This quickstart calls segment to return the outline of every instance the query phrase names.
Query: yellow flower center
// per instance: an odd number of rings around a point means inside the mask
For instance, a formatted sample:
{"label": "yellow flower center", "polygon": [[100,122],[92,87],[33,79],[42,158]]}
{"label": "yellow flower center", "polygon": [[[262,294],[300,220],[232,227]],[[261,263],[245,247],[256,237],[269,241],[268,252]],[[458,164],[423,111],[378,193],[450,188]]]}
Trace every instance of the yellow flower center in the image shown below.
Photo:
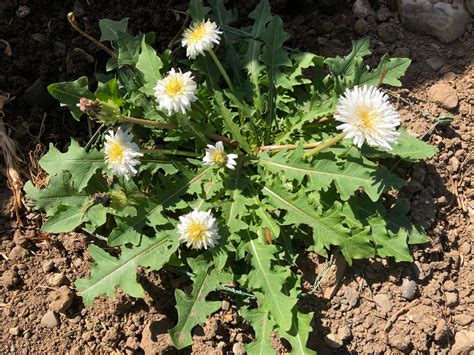
{"label": "yellow flower center", "polygon": [[374,120],[376,116],[374,115],[373,111],[370,106],[363,105],[357,110],[357,114],[359,117],[362,123],[363,128],[367,129],[368,130],[372,130],[374,127]]}
{"label": "yellow flower center", "polygon": [[216,164],[220,165],[224,165],[227,161],[227,157],[225,153],[217,151],[218,152],[215,152],[213,156],[213,160]]}
{"label": "yellow flower center", "polygon": [[180,77],[173,76],[175,77],[171,77],[165,87],[165,90],[166,94],[173,97],[180,94],[183,92],[185,87],[183,82]]}
{"label": "yellow flower center", "polygon": [[113,161],[114,162],[121,162],[123,158],[123,148],[120,143],[121,142],[114,142],[110,148],[109,149],[108,156],[109,160]]}
{"label": "yellow flower center", "polygon": [[194,222],[188,226],[187,232],[189,236],[194,242],[202,240],[207,230],[206,227],[201,224]]}
{"label": "yellow flower center", "polygon": [[206,35],[207,31],[206,27],[204,22],[201,23],[196,25],[192,28],[190,34],[189,32],[188,41],[191,42],[196,43],[198,42]]}

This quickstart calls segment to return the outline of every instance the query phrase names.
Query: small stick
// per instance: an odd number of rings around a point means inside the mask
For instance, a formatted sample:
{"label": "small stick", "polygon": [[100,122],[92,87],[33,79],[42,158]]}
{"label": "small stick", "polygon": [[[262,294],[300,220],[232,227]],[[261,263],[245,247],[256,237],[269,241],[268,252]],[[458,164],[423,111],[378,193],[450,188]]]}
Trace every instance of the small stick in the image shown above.
{"label": "small stick", "polygon": [[409,309],[417,305],[422,302],[418,299],[417,299],[408,304],[394,314],[387,322],[387,323],[384,328],[384,332],[386,332],[390,329],[392,325],[398,318],[398,317]]}

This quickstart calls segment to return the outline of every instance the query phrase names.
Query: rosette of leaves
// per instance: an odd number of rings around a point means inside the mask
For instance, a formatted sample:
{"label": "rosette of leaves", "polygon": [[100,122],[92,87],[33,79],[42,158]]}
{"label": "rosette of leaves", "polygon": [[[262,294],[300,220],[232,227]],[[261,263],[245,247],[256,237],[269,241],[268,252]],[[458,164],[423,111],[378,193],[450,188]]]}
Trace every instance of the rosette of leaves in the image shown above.
{"label": "rosette of leaves", "polygon": [[[279,17],[271,15],[268,0],[262,0],[250,15],[251,26],[239,29],[230,26],[236,15],[224,7],[222,1],[210,0],[206,6],[199,0],[192,0],[188,13],[194,21],[210,17],[223,31],[221,44],[215,49],[235,87],[230,90],[209,56],[201,56],[192,61],[184,59],[179,44],[159,55],[153,47],[155,33],[132,35],[127,31],[127,18],[121,21],[101,20],[102,41],[111,41],[116,54],[107,64],[107,74],[97,74],[98,88],[91,92],[87,77],[51,85],[48,91],[78,119],[82,116],[76,104],[84,97],[113,105],[123,115],[172,124],[173,130],[136,125],[130,126],[145,152],[137,176],[130,180],[106,178],[103,148],[82,148],[74,139],[66,153],[52,147],[39,163],[49,175],[48,187],[37,191],[30,182],[25,188],[28,196],[48,216],[42,230],[53,233],[67,232],[80,227],[92,234],[105,236],[109,247],[118,249],[113,254],[93,244],[88,247],[93,263],[90,276],[75,282],[87,306],[99,295],[114,297],[117,288],[134,297],[144,297],[144,289],[137,280],[136,271],[139,266],[155,270],[169,268],[187,274],[192,284],[192,292],[176,289],[177,325],[169,331],[175,346],[181,349],[192,344],[192,329],[219,308],[220,303],[206,298],[213,291],[234,289],[242,305],[238,311],[254,328],[255,338],[245,347],[249,353],[273,354],[269,336],[274,331],[291,344],[292,354],[312,353],[306,346],[312,315],[300,313],[297,303],[303,280],[297,266],[300,255],[311,250],[325,256],[339,250],[350,265],[355,258],[390,257],[397,261],[411,261],[408,245],[427,242],[423,230],[410,222],[403,200],[393,205],[385,193],[402,187],[406,181],[392,171],[402,161],[411,162],[433,156],[436,149],[410,135],[400,126],[398,143],[389,153],[365,146],[361,150],[344,140],[304,160],[305,144],[323,141],[337,133],[333,117],[337,99],[345,89],[358,85],[401,85],[399,79],[410,64],[410,59],[383,56],[377,68],[369,68],[363,60],[371,54],[368,39],[353,41],[352,51],[345,57],[328,58],[285,48],[287,34]],[[153,87],[173,66],[192,70],[198,84],[198,101],[186,115],[161,112],[154,96]],[[194,209],[211,210],[218,220],[221,238],[217,247],[206,250],[193,250],[179,245],[176,229],[178,217]],[[239,154],[239,163],[234,171],[201,164],[205,148],[213,136],[228,137],[226,149]],[[284,145],[289,149],[265,150],[267,145]],[[114,120],[104,123],[113,128]],[[164,149],[146,149],[158,146]]]}

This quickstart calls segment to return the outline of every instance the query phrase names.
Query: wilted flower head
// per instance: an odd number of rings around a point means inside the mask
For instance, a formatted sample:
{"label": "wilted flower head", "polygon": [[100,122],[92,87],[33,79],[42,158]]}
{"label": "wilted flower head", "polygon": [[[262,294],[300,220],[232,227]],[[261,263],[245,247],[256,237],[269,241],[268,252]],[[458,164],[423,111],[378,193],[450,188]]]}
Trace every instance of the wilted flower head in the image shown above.
{"label": "wilted flower head", "polygon": [[133,136],[129,131],[122,131],[120,127],[116,131],[110,130],[105,138],[105,161],[110,169],[111,169],[114,175],[123,176],[127,179],[131,176],[134,176],[138,171],[134,168],[141,163],[137,158],[143,156],[137,144],[132,142]]}
{"label": "wilted flower head", "polygon": [[82,112],[88,115],[89,117],[94,118],[98,117],[101,107],[100,101],[96,100],[86,99],[88,98],[81,97],[78,104],[76,105],[79,109]]}
{"label": "wilted flower head", "polygon": [[377,146],[387,150],[391,150],[391,146],[396,143],[398,136],[396,129],[400,124],[400,116],[383,92],[375,87],[361,86],[346,90],[339,100],[336,110],[335,119],[344,123],[336,127],[347,133],[345,139],[353,139],[354,144],[360,148],[366,140],[370,146]]}
{"label": "wilted flower head", "polygon": [[195,249],[206,249],[209,247],[214,247],[219,239],[218,228],[217,222],[211,211],[204,212],[195,210],[184,216],[179,216],[180,222],[177,227],[180,235],[179,240],[186,244],[186,246]]}
{"label": "wilted flower head", "polygon": [[219,44],[220,40],[220,36],[221,32],[216,24],[216,23],[206,20],[207,21],[202,20],[191,25],[191,27],[185,30],[183,35],[182,42],[182,46],[186,48],[186,55],[191,59],[195,59],[199,55],[205,54],[203,53],[213,48],[215,44]]}
{"label": "wilted flower head", "polygon": [[204,165],[212,165],[225,166],[230,169],[234,170],[237,164],[236,160],[239,156],[236,154],[225,154],[223,143],[220,141],[218,141],[215,146],[211,145],[207,145],[206,154],[203,160]]}
{"label": "wilted flower head", "polygon": [[170,113],[177,112],[185,113],[190,107],[192,102],[197,99],[196,95],[197,86],[194,80],[191,72],[182,73],[181,70],[177,72],[172,68],[164,79],[158,81],[155,90],[155,95],[161,109],[167,109]]}

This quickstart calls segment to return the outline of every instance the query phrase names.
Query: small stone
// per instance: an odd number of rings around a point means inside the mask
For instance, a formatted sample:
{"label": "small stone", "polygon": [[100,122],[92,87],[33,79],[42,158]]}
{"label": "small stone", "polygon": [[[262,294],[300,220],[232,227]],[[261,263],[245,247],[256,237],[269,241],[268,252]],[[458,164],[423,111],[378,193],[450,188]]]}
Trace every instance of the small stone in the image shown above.
{"label": "small stone", "polygon": [[410,56],[410,49],[407,47],[397,47],[393,53],[393,57],[400,58],[406,58]]}
{"label": "small stone", "polygon": [[217,345],[217,349],[222,350],[225,348],[226,344],[224,341],[220,341]]}
{"label": "small stone", "polygon": [[16,270],[6,270],[2,275],[0,279],[0,284],[7,289],[13,288],[19,283],[20,279],[18,274]]}
{"label": "small stone", "polygon": [[13,240],[15,244],[23,247],[28,243],[28,240],[23,232],[19,229],[16,229],[13,236]]}
{"label": "small stone", "polygon": [[449,307],[453,307],[457,305],[458,303],[458,294],[455,292],[447,292],[445,293],[446,301],[446,306]]}
{"label": "small stone", "polygon": [[353,5],[352,10],[355,15],[359,18],[364,18],[368,16],[373,15],[375,14],[374,10],[371,7],[369,0],[356,0]]}
{"label": "small stone", "polygon": [[409,336],[405,336],[398,334],[394,334],[393,336],[389,336],[388,338],[389,342],[390,345],[403,352],[407,350],[411,345],[412,344],[411,340]]}
{"label": "small stone", "polygon": [[15,261],[25,258],[29,255],[29,251],[26,249],[22,247],[17,245],[11,250],[8,256],[10,260]]}
{"label": "small stone", "polygon": [[467,256],[470,254],[471,250],[471,244],[467,241],[463,243],[460,248],[460,251],[462,255]]}
{"label": "small stone", "polygon": [[455,336],[454,345],[452,349],[452,354],[463,354],[461,355],[467,354],[465,355],[470,354],[470,352],[474,350],[474,331],[463,330],[456,332]]}
{"label": "small stone", "polygon": [[232,350],[233,354],[237,355],[241,355],[245,354],[245,352],[243,344],[244,343],[238,342],[233,345]]}
{"label": "small stone", "polygon": [[342,302],[346,304],[351,308],[355,307],[360,297],[360,293],[356,290],[351,287],[346,287],[344,290],[344,294]]}
{"label": "small stone", "polygon": [[441,83],[434,85],[429,89],[428,94],[429,98],[433,101],[439,104],[444,108],[448,110],[452,110],[458,106],[458,98],[456,90],[452,88],[452,87],[445,83]]}
{"label": "small stone", "polygon": [[447,334],[447,325],[445,320],[443,319],[439,319],[436,326],[435,331],[435,340],[438,341],[442,340]]}
{"label": "small stone", "polygon": [[336,335],[332,333],[330,333],[324,337],[324,340],[327,345],[328,346],[333,349],[337,349],[343,346],[343,341]]}
{"label": "small stone", "polygon": [[444,64],[444,60],[440,57],[438,56],[434,56],[436,57],[431,57],[426,60],[426,62],[432,70],[436,71],[440,69]]}
{"label": "small stone", "polygon": [[20,335],[21,331],[19,327],[17,326],[15,327],[9,328],[9,334],[13,336],[17,336]]}
{"label": "small stone", "polygon": [[228,301],[224,300],[222,302],[222,307],[221,305],[222,310],[227,311],[230,309],[230,303]]}
{"label": "small stone", "polygon": [[47,299],[49,303],[49,309],[59,313],[64,313],[71,306],[74,299],[74,292],[66,286],[63,286],[58,289],[54,291],[49,295]]}
{"label": "small stone", "polygon": [[64,285],[67,281],[66,277],[65,277],[64,273],[55,273],[51,275],[47,278],[47,280],[48,284],[52,286],[60,286]]}
{"label": "small stone", "polygon": [[352,338],[352,334],[351,330],[348,326],[344,326],[339,328],[338,327],[337,336],[337,337],[343,341],[344,342],[348,341]]}
{"label": "small stone", "polygon": [[403,297],[408,300],[412,300],[415,296],[417,291],[417,285],[415,281],[407,279],[403,279],[402,286],[401,284],[401,289],[402,297]]}
{"label": "small stone", "polygon": [[392,17],[392,13],[387,7],[383,6],[382,5],[378,11],[377,11],[376,15],[377,19],[379,22],[383,22],[386,21]]}
{"label": "small stone", "polygon": [[46,273],[52,271],[54,269],[55,265],[54,266],[54,261],[50,260],[46,260],[42,265],[42,269],[44,273]]}
{"label": "small stone", "polygon": [[59,324],[59,320],[57,315],[52,311],[48,311],[42,318],[41,320],[41,324],[46,327],[50,328],[54,328],[58,326]]}
{"label": "small stone", "polygon": [[466,326],[470,324],[473,320],[473,316],[472,316],[468,314],[458,314],[453,317],[454,321],[458,324],[462,326]]}
{"label": "small stone", "polygon": [[369,30],[369,24],[365,19],[361,18],[357,20],[354,25],[354,30],[357,34],[362,35],[366,34]]}
{"label": "small stone", "polygon": [[460,163],[457,157],[455,156],[454,156],[449,160],[449,164],[452,170],[450,171],[454,172],[457,172],[459,169]]}
{"label": "small stone", "polygon": [[373,298],[376,303],[380,308],[383,314],[388,314],[392,309],[392,305],[390,300],[387,294],[378,294],[373,297]]}
{"label": "small stone", "polygon": [[451,292],[456,291],[456,287],[455,283],[451,280],[447,280],[443,285],[445,291],[449,291]]}

